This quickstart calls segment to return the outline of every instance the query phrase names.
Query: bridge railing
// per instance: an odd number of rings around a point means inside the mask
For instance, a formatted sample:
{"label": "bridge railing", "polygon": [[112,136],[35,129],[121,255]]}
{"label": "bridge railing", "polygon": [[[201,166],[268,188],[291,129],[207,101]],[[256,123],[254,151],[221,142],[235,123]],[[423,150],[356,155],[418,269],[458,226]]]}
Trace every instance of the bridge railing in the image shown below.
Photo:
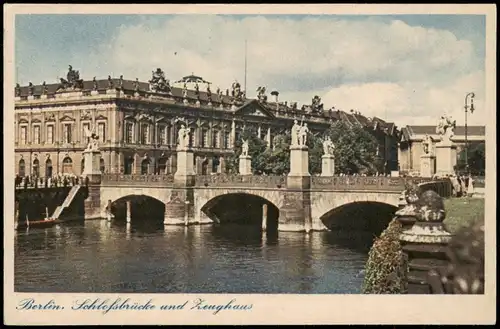
{"label": "bridge railing", "polygon": [[286,176],[266,176],[262,175],[254,176],[248,176],[217,174],[219,175],[202,175],[196,176],[195,182],[196,186],[220,186],[239,187],[237,186],[246,187],[258,187],[277,188],[286,187]]}
{"label": "bridge railing", "polygon": [[173,185],[174,179],[173,175],[140,175],[134,174],[130,175],[118,174],[103,174],[101,179],[103,185],[112,185],[114,186],[119,185],[128,186],[126,185],[143,186],[168,186]]}
{"label": "bridge railing", "polygon": [[345,176],[323,177],[313,176],[311,179],[311,188],[314,189],[352,190],[395,191],[403,191],[408,183],[418,184],[416,185],[432,180],[429,178],[413,177],[388,177],[366,176]]}

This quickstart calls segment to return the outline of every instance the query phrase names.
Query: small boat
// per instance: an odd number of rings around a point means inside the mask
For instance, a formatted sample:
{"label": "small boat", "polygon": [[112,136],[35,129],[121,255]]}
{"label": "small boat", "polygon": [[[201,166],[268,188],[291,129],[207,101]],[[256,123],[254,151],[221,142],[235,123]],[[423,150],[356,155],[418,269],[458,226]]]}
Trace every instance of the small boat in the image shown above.
{"label": "small boat", "polygon": [[25,223],[22,223],[18,222],[15,228],[17,229],[22,228],[36,227],[40,227],[45,228],[43,227],[48,227],[64,222],[56,218],[52,218],[48,217],[48,213],[46,209],[46,218],[42,220],[30,221],[28,217],[28,215],[26,215],[26,219]]}

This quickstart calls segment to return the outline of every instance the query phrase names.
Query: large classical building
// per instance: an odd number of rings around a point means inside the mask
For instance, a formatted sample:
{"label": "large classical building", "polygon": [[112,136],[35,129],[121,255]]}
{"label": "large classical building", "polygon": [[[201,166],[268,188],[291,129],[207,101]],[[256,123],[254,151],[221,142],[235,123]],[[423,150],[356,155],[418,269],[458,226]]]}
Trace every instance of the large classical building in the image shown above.
{"label": "large classical building", "polygon": [[397,169],[397,142],[399,138],[395,125],[376,118],[368,119],[358,113],[333,110],[324,110],[319,98],[315,96],[311,105],[298,108],[296,103],[279,102],[276,90],[272,92],[273,99],[268,99],[263,88],[259,88],[257,99],[248,99],[236,81],[230,89],[211,91],[209,82],[193,74],[171,84],[160,69],[155,70],[150,81],[146,82],[113,78],[84,81],[70,65],[67,79],[61,79],[61,83],[23,86],[15,85],[15,160],[18,165],[16,171],[20,175],[50,176],[56,173],[72,173],[78,175],[83,171],[83,152],[87,145],[88,132],[94,129],[99,138],[102,155],[101,168],[102,172],[131,174],[174,173],[176,169],[176,157],[177,131],[181,125],[186,125],[191,131],[191,143],[195,156],[195,168],[198,174],[226,172],[225,159],[234,152],[233,146],[244,126],[257,126],[257,133],[271,145],[275,135],[291,127],[295,119],[304,120],[313,132],[324,131],[335,120],[344,120],[350,124],[361,125],[379,139],[380,155],[386,163],[386,172]]}
{"label": "large classical building", "polygon": [[[399,161],[400,171],[404,173],[420,173],[420,158],[423,153],[423,147],[422,143],[427,135],[431,137],[434,144],[440,142],[440,136],[436,131],[436,126],[423,126],[409,125],[401,128],[401,131],[398,157]],[[474,144],[485,142],[485,126],[467,126],[467,143],[471,146]],[[465,126],[455,126],[454,135],[451,140],[457,145],[457,155],[462,150],[466,143],[465,136]]]}

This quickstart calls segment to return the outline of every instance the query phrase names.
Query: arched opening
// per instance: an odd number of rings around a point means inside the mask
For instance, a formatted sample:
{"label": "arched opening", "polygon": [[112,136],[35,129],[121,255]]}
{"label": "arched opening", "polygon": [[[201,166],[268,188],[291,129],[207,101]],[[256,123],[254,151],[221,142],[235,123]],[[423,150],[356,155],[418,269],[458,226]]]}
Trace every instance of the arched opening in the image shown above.
{"label": "arched opening", "polygon": [[38,177],[40,176],[39,167],[39,161],[40,160],[36,159],[33,161],[33,165],[32,172],[33,176]]}
{"label": "arched opening", "polygon": [[211,169],[212,173],[217,173],[219,172],[220,160],[218,156],[214,156],[212,159],[212,167]]}
{"label": "arched opening", "polygon": [[145,158],[147,159],[143,159],[141,163],[141,175],[145,175],[149,174],[149,170],[150,164],[151,162],[149,158]]}
{"label": "arched opening", "polygon": [[101,158],[100,161],[100,172],[103,173],[105,172],[105,162],[103,158]]}
{"label": "arched opening", "polygon": [[158,174],[163,175],[168,173],[167,165],[168,157],[163,156],[158,159]]}
{"label": "arched opening", "polygon": [[253,227],[257,230],[261,231],[264,221],[268,232],[277,232],[279,214],[279,210],[277,206],[263,197],[245,193],[233,193],[222,195],[214,198],[207,202],[200,210],[213,220],[215,224],[224,226],[229,225],[241,225],[249,227]]}
{"label": "arched opening", "polygon": [[398,207],[385,203],[364,201],[366,202],[352,202],[333,209],[324,214],[320,219],[327,228],[332,232],[331,236],[334,236],[337,243],[367,251],[373,243],[374,238],[379,236],[388,225],[393,218]]}
{"label": "arched opening", "polygon": [[111,206],[111,212],[114,216],[114,221],[117,223],[127,223],[127,202],[130,202],[130,221],[131,225],[143,227],[145,226],[158,228],[163,226],[165,211],[165,204],[157,199],[146,195],[128,195],[114,201]]}
{"label": "arched opening", "polygon": [[124,174],[126,175],[130,175],[132,174],[132,170],[134,162],[134,158],[130,156],[124,159]]}
{"label": "arched opening", "polygon": [[204,159],[203,160],[201,166],[201,175],[207,175],[208,169],[207,171],[208,167],[208,159],[206,158]]}
{"label": "arched opening", "polygon": [[20,159],[19,164],[18,173],[20,177],[24,177],[25,175],[25,163],[24,159]]}
{"label": "arched opening", "polygon": [[73,164],[72,159],[68,156],[63,159],[62,173],[65,174],[69,174],[73,173]]}
{"label": "arched opening", "polygon": [[49,159],[47,159],[45,165],[45,178],[52,177],[53,173],[52,161]]}

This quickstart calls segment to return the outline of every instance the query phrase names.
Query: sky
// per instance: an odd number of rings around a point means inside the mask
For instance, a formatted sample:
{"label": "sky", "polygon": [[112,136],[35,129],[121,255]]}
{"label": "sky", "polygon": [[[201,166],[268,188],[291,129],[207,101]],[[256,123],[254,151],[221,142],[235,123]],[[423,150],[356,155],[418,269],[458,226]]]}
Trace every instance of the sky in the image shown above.
{"label": "sky", "polygon": [[85,79],[115,77],[123,75],[125,79],[146,81],[151,78],[151,72],[160,67],[172,82],[193,73],[213,83],[212,90],[218,87],[225,91],[235,79],[243,85],[245,78],[245,39],[247,46],[247,97],[255,97],[257,87],[265,86],[268,91],[277,90],[281,101],[309,104],[315,95],[321,96],[325,109],[357,110],[367,117],[378,117],[396,124],[400,127],[407,125],[434,125],[442,114],[450,115],[462,126],[464,119],[464,97],[469,92],[475,92],[474,104],[477,111],[468,116],[468,125],[486,125],[486,115],[480,114],[485,95],[485,16],[478,15],[195,15],[15,15],[15,53],[16,79],[21,85],[57,82],[59,77],[65,77],[69,63]]}

